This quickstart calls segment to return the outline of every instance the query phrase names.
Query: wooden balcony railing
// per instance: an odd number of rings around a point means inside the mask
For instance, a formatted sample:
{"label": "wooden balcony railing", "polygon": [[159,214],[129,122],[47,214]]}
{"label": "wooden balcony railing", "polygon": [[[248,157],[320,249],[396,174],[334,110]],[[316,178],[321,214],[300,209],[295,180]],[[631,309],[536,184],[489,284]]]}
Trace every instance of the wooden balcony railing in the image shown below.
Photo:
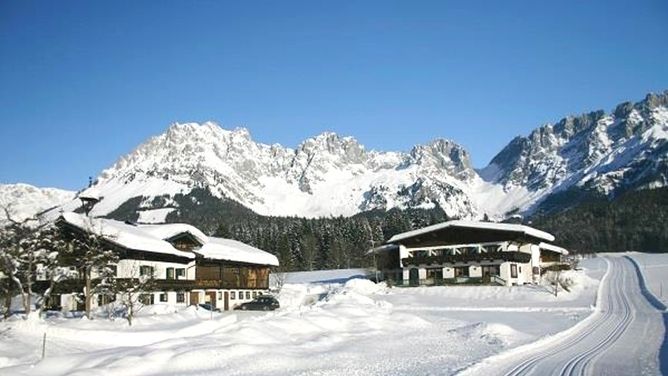
{"label": "wooden balcony railing", "polygon": [[531,254],[515,251],[510,251],[506,252],[486,252],[466,254],[423,256],[410,257],[402,259],[403,264],[416,266],[423,265],[432,265],[453,264],[459,262],[471,262],[494,261],[498,260],[511,262],[526,263],[531,260]]}

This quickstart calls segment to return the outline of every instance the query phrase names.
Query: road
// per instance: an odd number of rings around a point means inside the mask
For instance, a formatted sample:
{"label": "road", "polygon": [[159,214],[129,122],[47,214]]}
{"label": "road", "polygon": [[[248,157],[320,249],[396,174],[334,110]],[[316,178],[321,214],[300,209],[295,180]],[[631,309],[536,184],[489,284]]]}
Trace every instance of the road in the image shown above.
{"label": "road", "polygon": [[572,328],[553,337],[490,358],[462,373],[468,375],[613,375],[660,375],[659,352],[664,339],[664,321],[662,312],[650,303],[643,293],[635,265],[628,258],[611,257],[606,259],[609,268],[601,282],[596,310],[593,314]]}

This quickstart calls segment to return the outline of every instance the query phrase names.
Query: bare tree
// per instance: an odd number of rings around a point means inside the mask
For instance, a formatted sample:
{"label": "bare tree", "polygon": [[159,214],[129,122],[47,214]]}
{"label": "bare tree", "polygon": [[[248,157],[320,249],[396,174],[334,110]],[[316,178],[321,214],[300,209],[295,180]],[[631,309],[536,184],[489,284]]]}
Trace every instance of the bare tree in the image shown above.
{"label": "bare tree", "polygon": [[50,225],[42,230],[35,233],[35,243],[38,274],[48,284],[42,293],[39,311],[40,315],[47,307],[47,303],[51,300],[51,295],[58,283],[68,279],[76,278],[76,272],[67,267],[62,265],[63,261],[71,250],[67,241],[63,238],[62,233],[55,225]]}
{"label": "bare tree", "polygon": [[548,271],[546,276],[546,280],[554,287],[553,293],[557,298],[560,284],[561,275],[561,271],[559,270],[555,270],[557,271]]}
{"label": "bare tree", "polygon": [[103,230],[100,226],[96,226],[92,219],[89,219],[83,234],[73,237],[70,243],[73,258],[72,263],[76,265],[81,277],[84,282],[84,297],[86,314],[87,318],[92,319],[92,298],[97,294],[106,294],[111,288],[115,275],[115,270],[111,267],[118,262],[118,255],[108,247],[108,243],[104,236]]}
{"label": "bare tree", "polygon": [[130,278],[120,278],[115,280],[113,284],[113,291],[119,299],[119,303],[123,305],[126,309],[126,313],[125,317],[130,327],[135,316],[145,305],[142,299],[145,293],[150,292],[155,289],[155,274],[152,267],[150,273],[141,273],[140,267],[135,263],[129,272],[131,276]]}
{"label": "bare tree", "polygon": [[279,266],[272,272],[274,279],[273,277],[274,284],[273,289],[276,293],[280,293],[286,281],[287,277],[287,273],[284,269]]}
{"label": "bare tree", "polygon": [[[3,206],[6,222],[5,226],[0,231],[0,270],[10,281],[7,284],[9,290],[6,296],[10,299],[14,292],[18,292],[22,298],[22,304],[27,315],[31,310],[32,286],[34,280],[35,260],[35,250],[30,239],[34,230],[29,224],[36,220],[33,218],[28,218],[21,221],[14,219],[9,206]],[[11,303],[7,303],[8,311]]]}

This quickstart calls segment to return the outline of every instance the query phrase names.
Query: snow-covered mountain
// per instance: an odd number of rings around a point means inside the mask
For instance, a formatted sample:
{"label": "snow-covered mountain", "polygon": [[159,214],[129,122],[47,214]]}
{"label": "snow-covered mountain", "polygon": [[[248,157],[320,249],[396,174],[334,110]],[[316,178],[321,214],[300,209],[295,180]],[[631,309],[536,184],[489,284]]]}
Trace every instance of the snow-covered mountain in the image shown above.
{"label": "snow-covered mountain", "polygon": [[39,188],[31,185],[18,183],[20,184],[0,184],[0,208],[2,208],[0,215],[0,221],[5,220],[4,208],[7,208],[13,220],[22,220],[30,217],[38,213],[58,206],[70,202],[75,196],[75,192],[53,188]]}
{"label": "snow-covered mountain", "polygon": [[177,204],[169,198],[178,193],[186,194],[195,187],[207,187],[215,197],[234,200],[262,215],[296,215],[309,217],[339,215],[352,215],[361,211],[381,208],[422,206],[429,207],[437,203],[454,215],[466,216],[479,215],[479,206],[471,200],[473,187],[486,185],[471,166],[468,153],[460,146],[451,141],[439,139],[425,145],[417,146],[407,153],[368,151],[353,138],[340,136],[328,132],[306,140],[294,149],[254,142],[246,129],[225,130],[212,122],[201,124],[174,124],[163,134],[152,138],[102,172],[92,189],[103,198],[95,207],[93,215],[106,215],[131,198],[144,197],[138,205],[141,212],[140,220],[159,221]]}
{"label": "snow-covered mountain", "polygon": [[644,100],[637,103],[628,102],[618,105],[612,113],[598,111],[576,116],[569,116],[554,124],[547,124],[535,130],[527,137],[518,137],[512,140],[491,162],[487,167],[478,172],[487,182],[502,185],[505,191],[527,190],[528,205],[517,207],[521,210],[531,210],[552,194],[574,190],[587,191],[606,196],[613,196],[630,189],[655,188],[668,185],[668,90],[662,94],[648,94]]}
{"label": "snow-covered mountain", "polygon": [[[665,186],[668,180],[668,91],[658,95],[650,94],[642,102],[621,104],[610,114],[600,111],[563,119],[536,129],[527,137],[515,137],[485,168],[478,171],[472,168],[468,152],[451,140],[437,139],[425,145],[418,145],[408,152],[369,151],[355,139],[327,132],[304,141],[296,149],[254,142],[246,129],[225,130],[213,122],[202,123],[174,124],[164,133],[151,138],[102,172],[89,192],[103,198],[93,209],[93,215],[108,215],[120,207],[138,212],[140,222],[161,222],[171,212],[180,209],[175,194],[187,195],[195,188],[207,188],[219,200],[233,200],[262,215],[313,217],[347,215],[373,209],[441,206],[450,217],[479,218],[486,214],[494,218],[502,218],[511,213],[530,213],[547,199],[557,194],[575,189],[614,195],[624,190]],[[80,206],[77,199],[63,206],[66,211]]]}

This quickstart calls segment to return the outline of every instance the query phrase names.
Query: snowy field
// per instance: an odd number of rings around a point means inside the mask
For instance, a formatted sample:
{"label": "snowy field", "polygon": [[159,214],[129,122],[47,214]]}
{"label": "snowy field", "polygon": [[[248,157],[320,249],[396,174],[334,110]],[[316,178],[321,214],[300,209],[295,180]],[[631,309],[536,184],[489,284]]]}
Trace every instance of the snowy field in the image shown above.
{"label": "snowy field", "polygon": [[[282,308],[274,312],[233,312],[213,313],[192,307],[185,309],[155,306],[143,310],[132,328],[123,320],[73,318],[17,319],[0,323],[0,375],[89,375],[172,375],[195,374],[256,375],[274,374],[285,375],[454,374],[485,358],[570,328],[590,314],[595,303],[598,281],[605,273],[606,263],[599,258],[581,262],[582,270],[565,273],[575,283],[570,293],[561,291],[557,298],[544,286],[498,287],[478,286],[391,288],[356,277],[364,274],[364,270],[329,271],[290,274],[279,297]],[[41,360],[43,333],[47,334],[45,359]]]}
{"label": "snowy field", "polygon": [[636,263],[644,277],[647,287],[658,300],[668,306],[668,256],[665,254],[650,254],[633,252],[626,254],[637,262]]}

